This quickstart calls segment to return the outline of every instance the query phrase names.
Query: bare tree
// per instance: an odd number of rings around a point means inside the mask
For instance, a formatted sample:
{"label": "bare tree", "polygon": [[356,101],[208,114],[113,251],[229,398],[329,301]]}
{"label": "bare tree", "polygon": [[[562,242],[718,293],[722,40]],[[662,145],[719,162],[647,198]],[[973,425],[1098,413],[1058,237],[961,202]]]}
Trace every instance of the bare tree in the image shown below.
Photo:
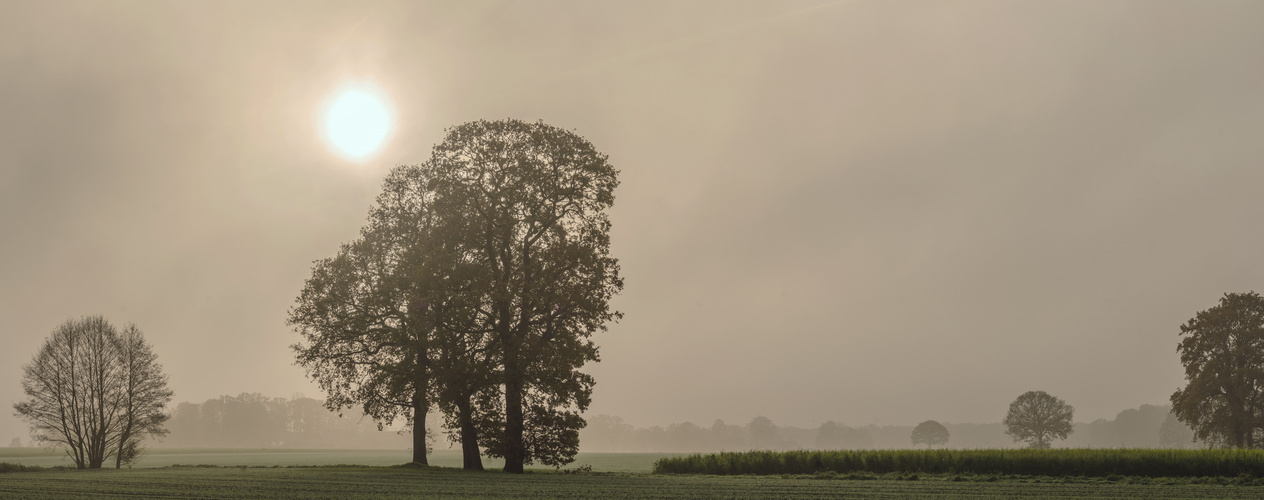
{"label": "bare tree", "polygon": [[166,419],[163,409],[172,396],[166,385],[166,379],[139,330],[129,325],[123,334],[101,316],[90,316],[75,320],[68,320],[55,329],[28,365],[24,366],[23,389],[28,398],[14,405],[15,414],[27,422],[36,441],[56,446],[63,446],[78,468],[100,468],[108,458],[115,457],[116,468],[135,459],[142,437],[162,434],[161,423]]}
{"label": "bare tree", "polygon": [[1073,430],[1072,419],[1074,409],[1064,401],[1043,391],[1030,391],[1019,396],[1010,406],[1009,411],[1003,422],[1009,435],[1016,441],[1028,441],[1030,448],[1045,449],[1050,447],[1052,439],[1065,439]]}
{"label": "bare tree", "polygon": [[170,417],[164,410],[174,394],[167,386],[167,378],[157,361],[157,357],[136,325],[128,325],[118,337],[118,354],[123,373],[121,398],[122,414],[121,431],[115,456],[117,468],[134,462],[143,451],[142,443],[145,436],[164,436],[168,433],[162,426]]}

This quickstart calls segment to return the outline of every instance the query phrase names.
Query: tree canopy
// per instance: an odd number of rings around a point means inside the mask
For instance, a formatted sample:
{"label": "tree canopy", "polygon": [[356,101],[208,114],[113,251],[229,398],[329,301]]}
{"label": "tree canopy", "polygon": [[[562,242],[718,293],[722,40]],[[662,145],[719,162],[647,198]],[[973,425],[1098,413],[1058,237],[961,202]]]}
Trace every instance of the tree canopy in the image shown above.
{"label": "tree canopy", "polygon": [[948,442],[950,437],[948,429],[938,422],[933,420],[927,420],[916,426],[912,432],[911,437],[912,444],[917,445],[924,444],[929,447],[942,446]]}
{"label": "tree canopy", "polygon": [[36,442],[64,447],[78,469],[101,468],[106,461],[114,457],[115,467],[133,463],[141,453],[145,437],[166,435],[162,424],[169,418],[164,409],[174,393],[167,388],[167,379],[150,346],[139,329],[130,324],[121,332],[101,316],[88,316],[77,320],[68,320],[55,329],[29,363],[23,367],[22,389],[28,398],[14,405],[15,413],[28,423]]}
{"label": "tree canopy", "polygon": [[1228,293],[1223,296],[1218,305],[1200,312],[1180,327],[1182,338],[1177,349],[1184,367],[1187,385],[1172,394],[1173,414],[1192,428],[1197,439],[1215,445],[1239,448],[1257,448],[1264,445],[1264,327],[1264,298],[1252,291],[1245,293]]}
{"label": "tree canopy", "polygon": [[[505,471],[518,472],[533,461],[560,466],[573,460],[594,380],[579,369],[599,356],[590,336],[621,316],[608,303],[623,287],[617,261],[609,254],[609,221],[605,212],[613,203],[617,172],[591,144],[576,134],[541,123],[505,120],[473,122],[453,127],[424,164],[393,169],[359,239],[342,247],[336,257],[318,261],[289,319],[305,340],[294,346],[299,361],[328,394],[330,408],[363,407],[364,413],[386,423],[402,416],[407,422],[420,420],[433,405],[445,412],[445,426],[462,442],[467,468],[476,468],[480,444],[487,455],[505,458]],[[424,463],[425,457],[414,451],[414,460]]]}
{"label": "tree canopy", "polygon": [[1072,420],[1074,408],[1061,399],[1041,391],[1030,391],[1021,395],[1010,405],[1008,413],[1003,421],[1006,434],[1010,435],[1014,441],[1027,441],[1031,448],[1045,449],[1050,447],[1052,439],[1064,439],[1073,432]]}

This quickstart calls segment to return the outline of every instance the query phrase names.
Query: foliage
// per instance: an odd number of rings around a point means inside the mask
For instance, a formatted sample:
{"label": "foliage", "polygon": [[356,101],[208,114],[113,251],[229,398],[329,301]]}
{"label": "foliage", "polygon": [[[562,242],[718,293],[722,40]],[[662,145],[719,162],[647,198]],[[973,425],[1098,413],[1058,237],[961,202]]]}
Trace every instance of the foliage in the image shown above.
{"label": "foliage", "polygon": [[[534,459],[568,461],[568,441],[584,423],[577,415],[588,407],[594,379],[579,371],[584,363],[599,359],[591,335],[622,315],[609,307],[609,300],[623,288],[618,263],[609,253],[610,222],[605,212],[613,203],[617,172],[589,142],[573,133],[541,123],[505,120],[471,122],[449,129],[444,141],[435,147],[424,168],[432,180],[436,216],[453,230],[445,236],[473,269],[471,296],[476,294],[478,330],[489,332],[488,353],[495,361],[502,399],[497,403],[483,398],[479,419],[486,433],[488,455],[506,458],[505,470],[517,473]],[[546,419],[548,424],[526,422],[532,418]],[[562,439],[544,446],[542,439]]]}
{"label": "foliage", "polygon": [[1168,413],[1159,430],[1159,446],[1165,448],[1177,448],[1179,449],[1201,447],[1195,437],[1193,430],[1179,420],[1174,413]]}
{"label": "foliage", "polygon": [[64,447],[78,468],[100,468],[107,459],[114,458],[116,468],[134,462],[142,450],[141,442],[148,436],[163,436],[166,432],[161,425],[168,419],[164,409],[172,395],[161,367],[142,333],[133,325],[129,325],[121,332],[101,316],[89,316],[76,320],[68,320],[56,328],[24,370],[22,386],[27,399],[14,404],[15,413],[29,424],[35,440],[44,444]]}
{"label": "foliage", "polygon": [[945,445],[949,440],[949,432],[943,425],[936,421],[932,420],[928,420],[921,423],[915,427],[911,435],[911,440],[914,445],[924,444],[930,447]]}
{"label": "foliage", "polygon": [[1224,294],[1218,305],[1201,312],[1180,327],[1183,338],[1178,347],[1188,384],[1171,395],[1173,411],[1180,420],[1192,428],[1197,439],[1216,445],[1251,448],[1264,447],[1264,361],[1264,298],[1253,292]]}
{"label": "foliage", "polygon": [[1010,405],[1008,413],[1002,423],[1014,441],[1027,441],[1031,448],[1049,449],[1052,438],[1065,439],[1073,430],[1072,420],[1074,409],[1064,401],[1042,391],[1030,391],[1021,395]]}
{"label": "foliage", "polygon": [[40,471],[45,469],[42,467],[4,462],[0,462],[0,473],[27,472]]}
{"label": "foliage", "polygon": [[750,446],[754,449],[775,449],[779,436],[778,429],[772,420],[766,417],[760,416],[754,418],[745,426],[750,439]]}
{"label": "foliage", "polygon": [[451,391],[454,385],[490,384],[489,366],[478,372],[469,371],[475,365],[462,360],[479,343],[468,323],[474,312],[466,300],[471,287],[459,246],[444,232],[452,222],[438,219],[433,207],[434,199],[426,169],[404,165],[391,171],[358,239],[343,246],[335,257],[318,261],[287,320],[304,339],[293,347],[298,361],[327,394],[326,406],[333,411],[356,407],[384,427],[402,419],[406,428],[413,431],[416,462],[425,463],[428,438],[423,422],[437,398]]}
{"label": "foliage", "polygon": [[817,428],[814,439],[815,447],[819,449],[837,449],[843,447],[844,427],[840,424],[831,420],[823,423]]}
{"label": "foliage", "polygon": [[713,453],[661,458],[655,465],[655,472],[729,475],[752,474],[813,474],[829,470],[841,474],[859,472],[882,474],[893,473],[1010,474],[1060,476],[1088,476],[1101,477],[1113,475],[1157,477],[1178,476],[1237,476],[1241,474],[1263,475],[1264,471],[1264,451],[1246,450],[1084,449],[1030,449],[922,450],[795,451],[781,452],[758,451]]}

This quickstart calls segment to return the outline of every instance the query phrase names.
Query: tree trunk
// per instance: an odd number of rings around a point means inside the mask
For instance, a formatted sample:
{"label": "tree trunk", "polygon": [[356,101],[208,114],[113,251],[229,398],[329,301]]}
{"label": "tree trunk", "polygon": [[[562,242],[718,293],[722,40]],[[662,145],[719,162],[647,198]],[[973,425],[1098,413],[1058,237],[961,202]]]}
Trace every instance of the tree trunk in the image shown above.
{"label": "tree trunk", "polygon": [[427,397],[427,390],[429,386],[427,353],[423,339],[416,354],[415,367],[414,393],[412,401],[413,409],[413,462],[428,466],[427,451],[427,437],[426,420],[429,404]]}
{"label": "tree trunk", "polygon": [[505,369],[505,432],[506,446],[504,472],[519,473],[524,472],[525,450],[523,435],[524,428],[523,397],[524,384],[516,347],[511,349],[512,342],[506,344]]}
{"label": "tree trunk", "polygon": [[472,408],[468,395],[457,403],[461,428],[461,437],[463,457],[463,469],[479,471],[484,470],[481,459],[478,443],[478,433],[473,420]]}
{"label": "tree trunk", "polygon": [[424,465],[428,465],[427,452],[426,431],[426,419],[428,406],[425,401],[424,390],[415,392],[413,399],[413,453],[412,462]]}

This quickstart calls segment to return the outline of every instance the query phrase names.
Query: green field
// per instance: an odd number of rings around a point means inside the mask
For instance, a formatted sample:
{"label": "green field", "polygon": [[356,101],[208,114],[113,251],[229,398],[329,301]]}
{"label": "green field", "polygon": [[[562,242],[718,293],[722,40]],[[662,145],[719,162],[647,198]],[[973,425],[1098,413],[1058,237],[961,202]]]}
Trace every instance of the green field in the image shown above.
{"label": "green field", "polygon": [[1257,487],[1203,484],[1133,484],[1125,481],[1062,481],[1033,478],[989,482],[946,476],[910,480],[751,476],[657,475],[621,473],[567,474],[539,471],[516,475],[494,472],[469,472],[446,468],[377,467],[265,468],[186,468],[182,467],[86,471],[64,470],[0,474],[0,497],[39,498],[357,498],[834,498],[1007,498],[1034,496],[1062,498],[1259,498],[1264,491]]}
{"label": "green field", "polygon": [[1197,450],[1155,449],[968,449],[964,450],[806,450],[779,452],[767,451],[728,452],[666,457],[655,463],[654,472],[727,475],[812,474],[825,472],[840,473],[864,472],[878,474],[901,473],[1075,476],[1099,477],[1116,476],[1165,477],[1227,477],[1264,478],[1264,450],[1201,449]]}
{"label": "green field", "polygon": [[[297,449],[235,449],[213,448],[156,448],[146,451],[134,468],[168,467],[174,465],[254,466],[296,466],[349,465],[390,466],[410,462],[411,450],[319,450]],[[680,454],[628,453],[580,453],[568,468],[586,464],[599,472],[624,472],[647,473],[652,471],[654,462],[661,458],[675,456]],[[73,466],[73,462],[62,451],[39,448],[0,448],[0,462],[43,467]],[[463,465],[460,451],[437,450],[429,456],[430,465],[459,468]],[[483,463],[486,469],[500,469],[504,461],[484,458]],[[537,464],[536,468],[554,470]]]}
{"label": "green field", "polygon": [[[398,466],[411,457],[407,450],[154,449],[134,469],[60,470],[0,473],[0,498],[400,498],[663,498],[1008,498],[1032,496],[1063,498],[1264,498],[1264,480],[1251,477],[1184,477],[1180,478],[994,475],[939,473],[838,473],[750,475],[649,474],[656,460],[690,458],[682,455],[581,453],[574,465],[591,465],[594,473],[566,474],[549,469],[535,469],[519,476],[496,471],[470,472],[459,470],[461,453],[445,449],[431,454],[432,467]],[[26,448],[0,448],[0,462],[48,467],[69,465],[58,452]],[[499,467],[499,462],[486,460],[487,468]],[[329,464],[359,464],[335,467]]]}

